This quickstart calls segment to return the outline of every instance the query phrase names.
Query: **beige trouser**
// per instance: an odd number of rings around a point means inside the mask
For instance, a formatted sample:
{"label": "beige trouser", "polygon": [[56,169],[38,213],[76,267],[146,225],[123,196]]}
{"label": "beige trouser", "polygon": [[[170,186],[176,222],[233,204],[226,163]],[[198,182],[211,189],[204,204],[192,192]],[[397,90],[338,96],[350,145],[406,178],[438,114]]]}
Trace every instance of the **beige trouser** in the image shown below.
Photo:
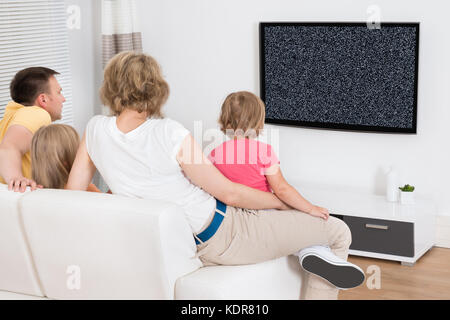
{"label": "beige trouser", "polygon": [[[214,236],[207,241],[197,246],[197,255],[205,266],[216,265],[237,265],[257,263],[293,254],[306,247],[314,245],[328,245],[334,254],[347,261],[349,247],[351,243],[351,234],[347,225],[341,220],[330,216],[327,221],[296,210],[281,211],[277,210],[248,210],[227,206],[225,218]],[[324,280],[312,274],[307,273],[305,299],[337,299],[338,289]]]}

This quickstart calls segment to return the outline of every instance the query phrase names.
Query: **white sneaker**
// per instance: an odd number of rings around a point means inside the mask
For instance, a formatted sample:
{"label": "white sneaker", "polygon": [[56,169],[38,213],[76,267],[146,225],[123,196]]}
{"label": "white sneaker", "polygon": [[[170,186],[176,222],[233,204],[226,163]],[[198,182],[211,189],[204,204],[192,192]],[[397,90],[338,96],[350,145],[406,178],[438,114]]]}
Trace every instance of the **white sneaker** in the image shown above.
{"label": "white sneaker", "polygon": [[329,282],[339,289],[345,290],[359,286],[365,281],[365,274],[361,268],[334,255],[330,248],[326,246],[311,246],[301,250],[295,255],[299,257],[299,262],[305,271],[312,273]]}

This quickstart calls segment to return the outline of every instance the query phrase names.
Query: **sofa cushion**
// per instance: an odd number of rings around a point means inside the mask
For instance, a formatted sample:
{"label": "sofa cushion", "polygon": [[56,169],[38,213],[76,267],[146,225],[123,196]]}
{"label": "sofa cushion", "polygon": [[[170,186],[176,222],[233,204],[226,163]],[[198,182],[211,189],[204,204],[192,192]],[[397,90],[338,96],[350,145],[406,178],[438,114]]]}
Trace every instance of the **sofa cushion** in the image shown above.
{"label": "sofa cushion", "polygon": [[62,190],[47,190],[33,191],[20,199],[20,209],[23,216],[24,226],[42,285],[47,296],[56,299],[173,299],[176,279],[199,268],[202,263],[195,257],[195,245],[190,228],[181,209],[175,205],[163,202],[122,197],[115,195]]}
{"label": "sofa cushion", "polygon": [[23,194],[9,191],[6,185],[0,183],[0,290],[10,291],[42,297],[43,295],[36,273],[30,253],[28,243],[23,231],[22,221],[18,208],[18,203]]}
{"label": "sofa cushion", "polygon": [[235,266],[211,266],[202,268],[192,273],[179,278],[176,283],[176,299],[184,300],[189,299],[238,300],[242,299],[249,300],[275,300],[279,299],[294,300],[303,297],[303,293],[301,293],[301,287],[304,272],[301,268],[297,257],[289,256],[256,264]]}

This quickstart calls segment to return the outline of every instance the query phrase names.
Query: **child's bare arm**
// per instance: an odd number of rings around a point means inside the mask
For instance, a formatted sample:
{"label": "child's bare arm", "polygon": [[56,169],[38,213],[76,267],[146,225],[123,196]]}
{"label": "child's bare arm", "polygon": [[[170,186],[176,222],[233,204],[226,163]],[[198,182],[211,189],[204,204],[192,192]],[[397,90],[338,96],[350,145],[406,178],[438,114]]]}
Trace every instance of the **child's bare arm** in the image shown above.
{"label": "child's bare arm", "polygon": [[270,186],[278,198],[290,206],[298,210],[309,214],[315,216],[320,217],[326,220],[328,219],[329,213],[327,209],[316,206],[310,203],[310,202],[300,195],[300,193],[285,180],[282,174],[278,164],[276,164],[269,168],[267,171],[266,177],[268,181]]}
{"label": "child's bare arm", "polygon": [[86,191],[88,186],[90,183],[96,170],[96,168],[89,156],[86,147],[85,135],[84,135],[81,142],[75,159],[71,170],[69,175],[68,182],[65,189],[74,190],[79,190]]}

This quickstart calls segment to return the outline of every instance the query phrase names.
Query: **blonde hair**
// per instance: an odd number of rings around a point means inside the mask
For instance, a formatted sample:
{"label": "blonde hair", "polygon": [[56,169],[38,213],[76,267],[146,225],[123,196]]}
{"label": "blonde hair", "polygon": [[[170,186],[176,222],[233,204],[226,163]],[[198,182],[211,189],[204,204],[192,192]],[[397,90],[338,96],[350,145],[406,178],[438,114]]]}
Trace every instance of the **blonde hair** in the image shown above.
{"label": "blonde hair", "polygon": [[132,52],[122,52],[113,57],[105,67],[103,84],[100,90],[100,97],[103,104],[109,107],[113,115],[120,115],[124,109],[131,109],[140,112],[146,112],[148,117],[163,117],[161,110],[169,95],[169,86],[162,76],[160,68],[155,59],[148,55],[142,53]]}
{"label": "blonde hair", "polygon": [[257,137],[264,126],[265,114],[265,106],[262,100],[251,92],[243,91],[231,93],[226,98],[222,106],[219,121],[221,131],[227,134],[227,130],[233,130],[235,135],[237,130],[241,130],[246,136],[251,129],[256,133]]}
{"label": "blonde hair", "polygon": [[61,124],[53,124],[40,128],[33,136],[31,146],[32,179],[45,188],[60,189],[64,188],[68,180],[69,174],[75,158],[80,141],[77,131],[72,126]]}

